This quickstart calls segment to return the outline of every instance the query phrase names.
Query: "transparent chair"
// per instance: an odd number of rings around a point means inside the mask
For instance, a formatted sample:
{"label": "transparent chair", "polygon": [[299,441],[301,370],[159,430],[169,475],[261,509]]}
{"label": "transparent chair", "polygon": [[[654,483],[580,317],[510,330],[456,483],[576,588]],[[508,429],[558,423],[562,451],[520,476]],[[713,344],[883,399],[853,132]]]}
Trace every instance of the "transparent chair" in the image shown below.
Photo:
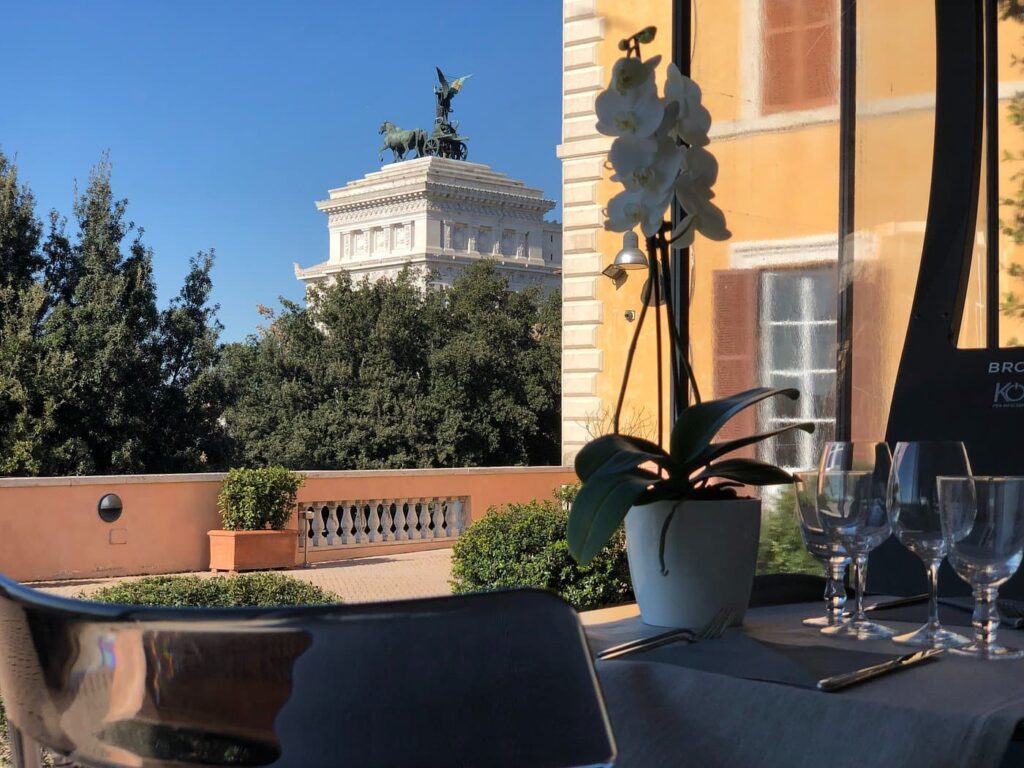
{"label": "transparent chair", "polygon": [[40,745],[81,766],[347,766],[531,766],[535,768],[612,765],[616,749],[590,656],[575,610],[552,594],[525,590],[387,603],[290,608],[174,609],[115,606],[55,597],[0,577],[0,690],[6,710],[16,766],[37,766]]}

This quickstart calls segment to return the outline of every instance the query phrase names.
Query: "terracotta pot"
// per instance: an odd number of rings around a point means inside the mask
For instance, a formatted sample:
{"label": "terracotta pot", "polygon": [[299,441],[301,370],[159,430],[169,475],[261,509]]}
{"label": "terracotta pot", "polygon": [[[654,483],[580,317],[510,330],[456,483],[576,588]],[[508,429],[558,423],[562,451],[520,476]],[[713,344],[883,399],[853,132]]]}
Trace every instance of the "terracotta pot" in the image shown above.
{"label": "terracotta pot", "polygon": [[[731,611],[734,626],[741,622],[749,601],[756,564],[760,525],[760,499],[730,499],[715,501],[662,501],[632,508],[625,518],[627,553],[634,591],[644,623],[656,626],[698,628],[706,624],[722,609]],[[675,515],[667,527],[664,558],[667,571],[662,573],[659,557],[660,536],[666,519],[675,508]]]}
{"label": "terracotta pot", "polygon": [[228,571],[233,573],[240,571],[292,567],[295,563],[297,547],[297,532],[292,530],[233,531],[226,530],[212,530],[208,532],[210,544],[210,571]]}

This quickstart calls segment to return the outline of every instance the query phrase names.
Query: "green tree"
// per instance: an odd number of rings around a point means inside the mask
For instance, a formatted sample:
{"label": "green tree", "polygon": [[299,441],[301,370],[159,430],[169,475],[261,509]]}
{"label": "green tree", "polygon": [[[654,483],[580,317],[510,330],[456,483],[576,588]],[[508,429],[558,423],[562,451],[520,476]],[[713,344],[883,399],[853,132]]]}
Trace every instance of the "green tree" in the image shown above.
{"label": "green tree", "polygon": [[41,408],[36,385],[40,375],[39,344],[40,322],[44,308],[44,295],[38,280],[38,275],[44,264],[40,245],[42,226],[35,214],[35,201],[29,189],[19,183],[16,166],[0,151],[0,474],[33,474],[39,469],[35,448],[39,440]]}
{"label": "green tree", "polygon": [[490,262],[480,262],[467,268],[449,289],[441,289],[429,295],[429,311],[435,333],[434,350],[430,358],[431,394],[437,414],[437,463],[441,465],[550,464],[559,461],[560,338],[560,295],[544,296],[539,290],[512,291]]}
{"label": "green tree", "polygon": [[560,301],[539,292],[513,293],[488,263],[469,267],[451,288],[422,288],[418,276],[406,270],[395,279],[357,285],[344,275],[335,284],[313,291],[306,308],[283,301],[280,314],[266,313],[269,324],[242,344],[228,345],[220,365],[232,403],[224,415],[238,456],[246,465],[281,464],[297,468],[372,468],[554,463],[558,461],[560,338]]}
{"label": "green tree", "polygon": [[219,334],[223,327],[216,316],[218,305],[211,305],[209,299],[212,288],[211,270],[214,262],[213,250],[199,253],[190,260],[190,268],[180,292],[159,315],[158,347],[161,369],[156,393],[154,418],[147,464],[164,472],[181,472],[203,467],[218,468],[226,466],[229,460],[229,447],[225,432],[219,422],[227,401],[226,385],[216,371],[221,352]]}
{"label": "green tree", "polygon": [[[125,220],[127,200],[114,200],[110,182],[110,165],[106,158],[92,172],[85,193],[76,196],[74,211],[80,233],[76,244],[65,234],[63,222],[54,221],[47,247],[53,267],[46,272],[52,307],[44,322],[44,339],[52,365],[46,388],[53,403],[53,421],[45,442],[47,474],[128,473],[146,471],[147,439],[161,375],[157,333],[159,321],[152,278],[151,253],[141,242],[142,232]],[[122,242],[132,234],[127,255],[121,253]]]}

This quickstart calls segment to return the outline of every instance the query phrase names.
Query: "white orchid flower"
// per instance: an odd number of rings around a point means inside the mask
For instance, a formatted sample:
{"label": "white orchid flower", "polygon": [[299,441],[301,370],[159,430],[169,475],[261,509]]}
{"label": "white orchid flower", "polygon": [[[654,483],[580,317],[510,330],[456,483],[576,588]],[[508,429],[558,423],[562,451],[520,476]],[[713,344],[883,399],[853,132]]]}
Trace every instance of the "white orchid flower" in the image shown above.
{"label": "white orchid flower", "polygon": [[605,225],[608,230],[618,232],[628,232],[639,226],[646,237],[653,237],[662,226],[666,209],[673,196],[672,189],[660,197],[638,190],[624,190],[609,200]]}
{"label": "white orchid flower", "polygon": [[673,185],[679,173],[685,148],[678,146],[674,140],[665,135],[649,138],[621,137],[614,141],[609,152],[609,160],[615,172],[611,177],[612,181],[620,182],[627,190],[644,192],[656,199],[662,199]]}
{"label": "white orchid flower", "polygon": [[727,227],[724,213],[710,200],[714,195],[710,188],[694,185],[681,178],[675,189],[676,198],[686,214],[673,231],[671,236],[677,247],[684,247],[692,244],[695,231],[711,240],[722,241],[731,237],[731,233]]}
{"label": "white orchid flower", "polygon": [[680,183],[687,182],[698,187],[705,187],[709,189],[716,183],[719,167],[716,158],[707,150],[698,146],[683,149],[682,169]]}
{"label": "white orchid flower", "polygon": [[595,100],[595,108],[598,119],[596,127],[601,134],[612,136],[649,136],[657,130],[664,116],[664,103],[658,97],[656,89],[652,84],[652,88],[636,89],[626,95],[621,94],[612,87],[604,91]]}
{"label": "white orchid flower", "polygon": [[706,146],[709,142],[708,134],[711,124],[711,115],[701,102],[702,92],[696,82],[682,74],[673,62],[668,66],[665,87],[665,96],[668,101],[679,105],[678,119],[674,128],[674,135],[690,146]]}
{"label": "white orchid flower", "polygon": [[661,60],[661,56],[655,56],[643,62],[638,58],[620,58],[613,67],[610,89],[623,96],[627,96],[634,93],[641,93],[647,90],[656,89],[654,74],[657,66]]}

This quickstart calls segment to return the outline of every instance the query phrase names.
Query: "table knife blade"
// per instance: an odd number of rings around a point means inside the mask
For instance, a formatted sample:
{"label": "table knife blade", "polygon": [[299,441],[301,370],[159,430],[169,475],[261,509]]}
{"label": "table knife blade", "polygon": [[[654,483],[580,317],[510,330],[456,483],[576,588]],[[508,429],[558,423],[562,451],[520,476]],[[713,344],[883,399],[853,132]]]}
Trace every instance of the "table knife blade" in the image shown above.
{"label": "table knife blade", "polygon": [[901,607],[915,605],[928,602],[929,595],[926,593],[906,597],[882,601],[864,608],[865,612],[879,610],[883,610]]}
{"label": "table knife blade", "polygon": [[824,678],[818,681],[817,688],[825,692],[834,692],[889,673],[901,670],[932,659],[941,654],[943,649],[928,649],[900,656],[885,662],[850,672]]}

